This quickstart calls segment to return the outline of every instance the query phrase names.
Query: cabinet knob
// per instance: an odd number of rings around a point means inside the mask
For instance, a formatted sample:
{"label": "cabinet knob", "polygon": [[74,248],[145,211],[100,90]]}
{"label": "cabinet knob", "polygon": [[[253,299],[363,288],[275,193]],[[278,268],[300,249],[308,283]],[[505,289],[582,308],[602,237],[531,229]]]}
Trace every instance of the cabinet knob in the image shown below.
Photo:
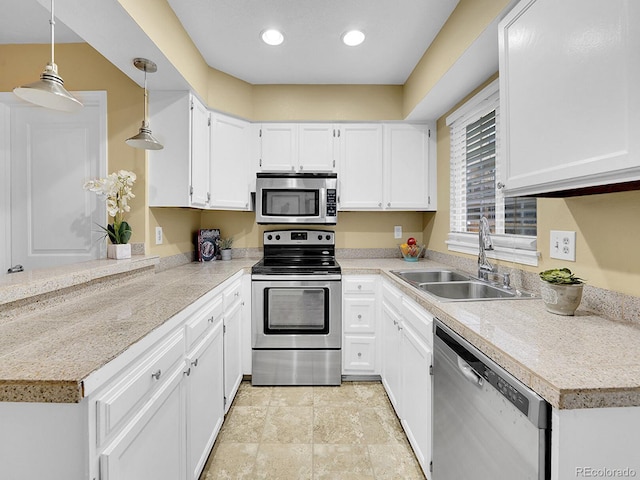
{"label": "cabinet knob", "polygon": [[382,203],[380,201],[378,204],[378,207],[382,207]]}
{"label": "cabinet knob", "polygon": [[190,376],[191,368],[190,366],[188,369],[183,372],[184,375],[189,376]]}
{"label": "cabinet knob", "polygon": [[496,185],[496,186],[498,189],[502,189],[507,186],[502,182],[498,182]]}
{"label": "cabinet knob", "polygon": [[236,297],[237,297],[241,294],[239,292],[235,292],[234,295]]}
{"label": "cabinet knob", "polygon": [[357,355],[359,358],[363,355],[362,354],[361,352],[358,352]]}
{"label": "cabinet knob", "polygon": [[210,316],[212,317],[208,318],[208,322],[211,323],[213,323],[214,319],[214,316]]}
{"label": "cabinet knob", "polygon": [[198,359],[195,359],[195,361],[191,362],[191,366],[197,367],[198,365]]}
{"label": "cabinet knob", "polygon": [[391,207],[391,203],[389,201],[387,204],[387,207]]}
{"label": "cabinet knob", "polygon": [[361,319],[362,317],[361,313],[360,315],[359,313],[357,316],[358,319]]}
{"label": "cabinet knob", "polygon": [[358,285],[357,287],[360,291],[362,289],[362,285]]}
{"label": "cabinet knob", "polygon": [[156,379],[154,380],[159,380],[159,379],[161,375],[161,371],[159,368],[158,370],[150,375],[154,378]]}

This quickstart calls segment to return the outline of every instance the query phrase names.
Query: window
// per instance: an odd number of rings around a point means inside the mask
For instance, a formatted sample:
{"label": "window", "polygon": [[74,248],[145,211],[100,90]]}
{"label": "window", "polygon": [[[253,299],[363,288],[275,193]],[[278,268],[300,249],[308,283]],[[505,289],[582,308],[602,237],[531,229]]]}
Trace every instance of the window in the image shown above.
{"label": "window", "polygon": [[537,266],[536,237],[537,230],[536,209],[536,199],[527,197],[507,198],[497,186],[500,178],[499,145],[499,102],[498,81],[496,80],[446,119],[450,129],[451,145],[450,234],[447,242],[450,250],[477,254],[477,235],[480,218],[486,216],[491,229],[495,251],[489,256]]}

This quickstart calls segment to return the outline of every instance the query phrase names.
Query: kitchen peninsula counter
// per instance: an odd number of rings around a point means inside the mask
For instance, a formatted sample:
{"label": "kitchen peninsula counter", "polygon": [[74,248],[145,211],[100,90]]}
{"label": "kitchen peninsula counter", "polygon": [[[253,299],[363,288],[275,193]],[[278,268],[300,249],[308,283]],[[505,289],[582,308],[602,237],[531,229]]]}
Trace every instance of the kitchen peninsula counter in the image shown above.
{"label": "kitchen peninsula counter", "polygon": [[[557,409],[640,406],[640,328],[636,325],[613,321],[579,308],[574,317],[564,317],[547,313],[541,299],[457,302],[440,302],[389,273],[396,269],[450,267],[428,260],[412,263],[396,259],[339,259],[344,275],[361,274],[380,274],[394,283],[404,294],[413,299],[543,397]],[[46,307],[29,310],[26,306],[24,313],[6,312],[0,304],[0,401],[74,403],[84,398],[83,380],[176,314],[239,271],[247,272],[258,259],[244,258],[225,262],[193,263],[112,283]],[[0,298],[5,287],[0,285]]]}

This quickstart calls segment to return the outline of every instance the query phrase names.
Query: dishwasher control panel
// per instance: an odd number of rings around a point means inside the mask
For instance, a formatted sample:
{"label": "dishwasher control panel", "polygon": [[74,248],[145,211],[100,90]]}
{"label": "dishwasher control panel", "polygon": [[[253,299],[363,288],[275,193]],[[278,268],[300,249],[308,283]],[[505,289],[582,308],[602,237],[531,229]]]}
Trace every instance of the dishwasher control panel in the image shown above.
{"label": "dishwasher control panel", "polygon": [[489,383],[497,390],[519,410],[527,416],[529,412],[529,399],[521,393],[512,385],[506,382],[502,377],[485,365],[481,364],[483,368],[482,375],[488,383]]}

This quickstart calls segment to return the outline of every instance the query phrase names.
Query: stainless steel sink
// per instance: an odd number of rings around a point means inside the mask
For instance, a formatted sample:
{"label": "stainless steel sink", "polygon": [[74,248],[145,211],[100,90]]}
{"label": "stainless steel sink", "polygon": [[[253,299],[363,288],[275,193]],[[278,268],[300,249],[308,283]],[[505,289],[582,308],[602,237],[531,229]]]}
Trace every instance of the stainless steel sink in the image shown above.
{"label": "stainless steel sink", "polygon": [[515,289],[507,289],[477,281],[468,281],[466,282],[432,283],[423,283],[418,285],[419,288],[439,298],[452,301],[477,300],[512,299],[527,298],[533,298],[532,294]]}
{"label": "stainless steel sink", "polygon": [[476,279],[469,275],[452,270],[440,269],[414,270],[390,271],[395,275],[414,287],[418,288],[442,301],[453,301],[458,302],[463,301],[525,299],[535,298],[534,294],[513,288],[507,288]]}
{"label": "stainless steel sink", "polygon": [[392,273],[411,284],[418,285],[423,283],[444,282],[450,282],[467,281],[471,280],[469,276],[461,273],[449,270],[403,270],[401,271],[392,271]]}

